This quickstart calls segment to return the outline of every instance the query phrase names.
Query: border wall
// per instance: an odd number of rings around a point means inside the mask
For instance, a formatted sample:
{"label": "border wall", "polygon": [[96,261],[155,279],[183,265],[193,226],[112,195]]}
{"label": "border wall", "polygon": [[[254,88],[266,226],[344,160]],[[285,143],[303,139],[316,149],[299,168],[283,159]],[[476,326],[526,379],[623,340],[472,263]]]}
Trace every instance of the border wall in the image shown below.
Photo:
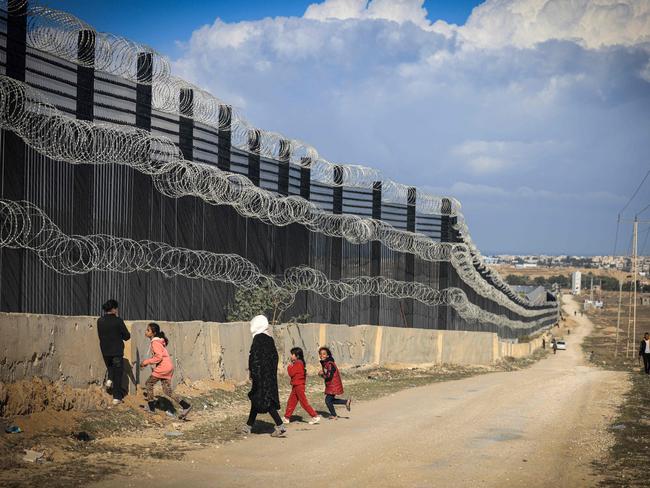
{"label": "border wall", "polygon": [[[284,324],[273,326],[273,334],[280,357],[280,368],[284,368],[291,348],[297,346],[304,349],[308,366],[318,365],[317,350],[322,344],[330,347],[337,362],[342,367],[394,364],[435,364],[488,365],[506,356],[521,357],[529,355],[541,346],[541,337],[526,343],[515,343],[499,339],[496,333],[487,332],[410,329],[366,325],[356,326],[308,323],[304,324]],[[38,377],[61,381],[70,386],[81,388],[102,383],[106,369],[99,348],[95,317],[0,313],[0,330],[2,337],[0,356],[0,381],[11,382]],[[169,350],[175,365],[174,383],[209,379],[242,382],[248,379],[247,365],[249,349],[252,341],[248,323],[190,322],[158,322],[170,340]],[[133,338],[125,343],[125,357],[132,365],[149,356],[149,340],[144,337],[147,321],[126,321]],[[132,383],[144,384],[151,368],[141,369],[133,367]]]}

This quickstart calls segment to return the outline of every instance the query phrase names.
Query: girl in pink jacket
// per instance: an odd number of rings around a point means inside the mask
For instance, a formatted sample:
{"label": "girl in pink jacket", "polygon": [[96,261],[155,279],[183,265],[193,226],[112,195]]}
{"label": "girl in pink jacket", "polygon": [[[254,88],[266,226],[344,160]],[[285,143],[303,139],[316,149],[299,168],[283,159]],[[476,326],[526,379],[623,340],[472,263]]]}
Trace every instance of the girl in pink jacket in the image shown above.
{"label": "girl in pink jacket", "polygon": [[139,367],[143,368],[149,365],[154,365],[153,372],[145,384],[144,394],[148,404],[144,409],[149,413],[154,413],[156,402],[154,398],[153,391],[155,383],[160,381],[162,385],[164,395],[178,403],[181,408],[179,415],[179,419],[185,419],[192,407],[188,402],[174,394],[172,388],[171,383],[174,367],[170,356],[166,348],[169,342],[164,333],[160,330],[160,326],[155,323],[149,323],[145,332],[145,336],[151,340],[150,348],[151,358],[143,360]]}

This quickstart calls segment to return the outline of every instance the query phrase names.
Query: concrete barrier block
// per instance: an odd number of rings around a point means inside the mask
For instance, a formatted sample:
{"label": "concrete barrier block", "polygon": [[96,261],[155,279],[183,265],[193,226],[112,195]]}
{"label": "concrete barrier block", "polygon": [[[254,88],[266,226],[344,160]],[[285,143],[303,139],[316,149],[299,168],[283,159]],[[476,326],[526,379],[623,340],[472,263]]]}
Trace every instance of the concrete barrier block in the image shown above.
{"label": "concrete barrier block", "polygon": [[475,364],[484,365],[491,364],[492,361],[493,333],[487,332],[453,331],[439,331],[443,336],[443,363],[468,364]]}
{"label": "concrete barrier block", "polygon": [[381,364],[390,363],[402,363],[406,364],[419,363],[433,363],[437,362],[439,355],[439,331],[434,330],[416,329],[408,329],[392,327],[384,327],[380,361]]}
{"label": "concrete barrier block", "polygon": [[224,378],[233,380],[238,382],[245,381],[249,378],[248,369],[248,359],[252,338],[250,332],[250,326],[248,322],[235,322],[231,323],[222,323],[218,325],[221,350],[221,361]]}

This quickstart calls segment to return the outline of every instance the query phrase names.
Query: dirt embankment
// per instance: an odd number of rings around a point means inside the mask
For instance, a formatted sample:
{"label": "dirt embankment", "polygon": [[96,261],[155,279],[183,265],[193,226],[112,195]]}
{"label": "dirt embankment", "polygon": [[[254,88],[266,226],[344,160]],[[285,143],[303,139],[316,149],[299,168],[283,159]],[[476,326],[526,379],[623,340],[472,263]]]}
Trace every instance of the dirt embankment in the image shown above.
{"label": "dirt embankment", "polygon": [[60,382],[54,382],[35,377],[32,380],[24,380],[14,383],[0,383],[0,417],[18,416],[30,414],[47,410],[60,411],[68,411],[72,410],[81,411],[95,410],[108,406],[108,399],[104,391],[96,385],[85,389],[72,388]]}

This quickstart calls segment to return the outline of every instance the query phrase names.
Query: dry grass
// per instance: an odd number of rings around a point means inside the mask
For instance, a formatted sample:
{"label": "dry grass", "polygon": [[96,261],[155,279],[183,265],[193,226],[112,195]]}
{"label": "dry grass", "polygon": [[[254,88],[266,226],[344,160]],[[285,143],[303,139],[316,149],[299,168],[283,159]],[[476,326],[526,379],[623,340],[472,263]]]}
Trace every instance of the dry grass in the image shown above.
{"label": "dry grass", "polygon": [[637,320],[636,337],[632,337],[632,326],[628,336],[628,297],[624,294],[618,345],[616,339],[616,328],[618,312],[618,294],[613,292],[604,292],[606,307],[600,311],[587,312],[595,325],[594,333],[584,341],[583,348],[594,364],[607,369],[630,372],[632,387],[626,395],[617,417],[610,429],[616,439],[606,460],[596,465],[596,469],[602,477],[601,487],[648,487],[648,464],[650,460],[650,376],[642,374],[642,368],[638,356],[638,345],[643,333],[650,330],[650,306],[637,306]]}
{"label": "dry grass", "polygon": [[587,268],[567,267],[549,267],[527,268],[518,268],[508,265],[491,265],[490,267],[495,269],[503,278],[508,275],[527,276],[532,279],[536,277],[548,277],[558,275],[570,276],[574,271],[579,271],[584,275],[591,273],[594,275],[607,276],[617,279],[625,280],[625,278],[629,273],[624,271],[608,269]]}

